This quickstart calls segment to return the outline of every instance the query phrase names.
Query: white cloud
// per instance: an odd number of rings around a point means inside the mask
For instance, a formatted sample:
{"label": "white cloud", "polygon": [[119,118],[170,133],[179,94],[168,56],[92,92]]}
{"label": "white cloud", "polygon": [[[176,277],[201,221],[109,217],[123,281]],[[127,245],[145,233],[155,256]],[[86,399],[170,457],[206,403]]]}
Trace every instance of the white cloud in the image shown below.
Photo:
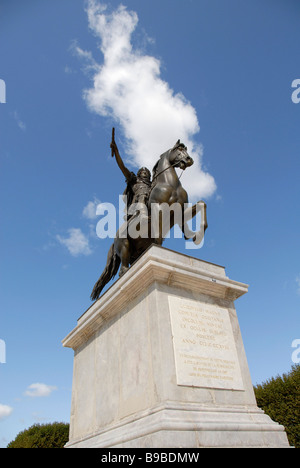
{"label": "white cloud", "polygon": [[58,389],[54,386],[50,386],[42,383],[34,383],[29,386],[25,392],[26,397],[27,396],[34,397],[45,397],[49,396],[52,392],[53,391]]}
{"label": "white cloud", "polygon": [[194,141],[194,137],[199,131],[199,126],[196,111],[181,93],[175,94],[167,82],[163,81],[160,76],[160,61],[135,49],[132,44],[132,35],[137,26],[138,17],[135,12],[127,10],[125,6],[119,6],[113,13],[108,13],[106,6],[94,0],[89,0],[87,10],[89,26],[94,34],[101,39],[100,48],[104,58],[103,64],[95,66],[95,61],[89,53],[76,46],[77,53],[86,60],[90,60],[93,71],[93,87],[84,91],[84,95],[88,108],[99,115],[112,117],[121,127],[126,138],[127,146],[126,150],[133,164],[140,167],[145,165],[151,169],[161,154],[171,148],[179,138],[188,147],[188,151],[195,161],[194,166],[186,171],[183,177],[185,187],[192,198],[210,197],[216,190],[215,179],[201,168],[202,147]]}
{"label": "white cloud", "polygon": [[92,251],[89,244],[89,240],[87,236],[78,228],[70,228],[68,231],[68,237],[63,237],[57,234],[56,238],[60,244],[64,245],[68,250],[70,254],[74,256],[83,255],[91,255]]}
{"label": "white cloud", "polygon": [[0,420],[1,420],[7,417],[12,413],[13,409],[12,407],[5,405],[0,404]]}
{"label": "white cloud", "polygon": [[90,220],[93,220],[97,218],[96,212],[97,206],[100,202],[96,197],[94,200],[95,201],[89,201],[85,207],[84,208],[82,213],[84,217]]}

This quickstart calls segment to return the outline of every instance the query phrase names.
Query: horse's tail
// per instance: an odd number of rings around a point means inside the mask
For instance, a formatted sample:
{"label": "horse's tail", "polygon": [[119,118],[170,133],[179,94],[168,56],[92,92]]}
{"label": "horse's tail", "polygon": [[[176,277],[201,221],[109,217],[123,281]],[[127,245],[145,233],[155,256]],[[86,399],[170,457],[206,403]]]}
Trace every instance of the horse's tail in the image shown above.
{"label": "horse's tail", "polygon": [[114,244],[112,244],[109,250],[107,258],[107,263],[105,268],[102,274],[98,280],[95,284],[93,290],[91,294],[91,300],[95,300],[99,298],[101,292],[104,287],[116,274],[119,268],[120,264],[120,259],[116,252],[114,248]]}

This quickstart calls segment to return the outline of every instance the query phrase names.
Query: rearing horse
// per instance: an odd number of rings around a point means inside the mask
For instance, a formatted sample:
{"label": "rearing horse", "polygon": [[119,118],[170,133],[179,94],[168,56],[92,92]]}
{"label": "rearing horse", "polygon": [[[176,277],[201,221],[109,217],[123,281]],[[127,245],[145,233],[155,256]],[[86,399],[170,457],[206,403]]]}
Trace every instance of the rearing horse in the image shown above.
{"label": "rearing horse", "polygon": [[[186,191],[182,186],[175,169],[177,167],[184,170],[194,164],[194,160],[188,155],[186,146],[178,140],[174,147],[160,156],[160,158],[153,169],[153,174],[152,187],[148,204],[150,207],[154,205],[158,207],[162,204],[166,204],[169,206],[180,206],[182,214],[183,214],[185,206],[188,202],[188,195]],[[155,243],[161,245],[164,237],[168,233],[163,231],[163,220],[161,219],[159,223],[159,236],[155,239]],[[174,212],[170,212],[170,230],[174,225]],[[184,220],[182,219],[180,223],[180,226],[184,234]]]}
{"label": "rearing horse", "polygon": [[[108,253],[106,266],[102,274],[94,286],[91,296],[92,300],[98,299],[103,288],[117,273],[121,263],[119,275],[122,276],[129,268],[132,263],[139,258],[146,249],[152,244],[162,245],[164,238],[167,233],[164,227],[166,224],[160,213],[159,208],[165,205],[170,207],[175,206],[180,207],[181,219],[177,220],[172,210],[167,213],[170,217],[167,224],[167,230],[171,230],[175,223],[179,224],[186,238],[192,238],[196,244],[196,234],[189,231],[184,221],[193,217],[200,209],[200,207],[204,209],[202,213],[203,217],[203,235],[207,227],[206,210],[206,204],[202,201],[198,202],[189,209],[188,218],[184,217],[185,213],[184,209],[188,201],[188,194],[182,186],[175,169],[177,167],[184,170],[192,165],[194,161],[188,154],[186,146],[178,140],[174,147],[162,154],[153,169],[153,173],[152,184],[148,202],[148,217],[145,216],[145,211],[141,210],[134,214],[127,224],[127,222],[117,231],[114,242],[110,248]],[[130,231],[133,223],[137,226],[144,226],[144,232],[140,231],[140,235],[134,236],[130,235]],[[153,237],[153,208],[157,207],[156,213],[159,216],[157,224],[158,229]]]}

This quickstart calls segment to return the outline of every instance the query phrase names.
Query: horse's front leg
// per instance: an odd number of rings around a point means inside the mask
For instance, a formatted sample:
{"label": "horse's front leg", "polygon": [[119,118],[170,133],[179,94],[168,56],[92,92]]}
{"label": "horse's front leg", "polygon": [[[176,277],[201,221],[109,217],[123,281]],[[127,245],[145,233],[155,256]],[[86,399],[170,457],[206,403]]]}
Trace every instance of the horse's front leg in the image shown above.
{"label": "horse's front leg", "polygon": [[[163,206],[158,203],[151,203],[151,219],[149,231],[151,238],[152,242],[156,245],[162,246],[164,238],[166,221],[165,219],[166,213],[161,207]],[[169,210],[166,214],[169,215]],[[168,207],[166,203],[164,204]]]}
{"label": "horse's front leg", "polygon": [[183,216],[182,231],[184,235],[185,240],[187,240],[193,238],[193,242],[197,237],[197,233],[191,232],[187,224],[188,221],[194,217],[201,211],[201,231],[203,228],[203,236],[208,226],[207,219],[207,206],[205,202],[203,201],[199,201],[191,207],[187,208],[183,213]]}

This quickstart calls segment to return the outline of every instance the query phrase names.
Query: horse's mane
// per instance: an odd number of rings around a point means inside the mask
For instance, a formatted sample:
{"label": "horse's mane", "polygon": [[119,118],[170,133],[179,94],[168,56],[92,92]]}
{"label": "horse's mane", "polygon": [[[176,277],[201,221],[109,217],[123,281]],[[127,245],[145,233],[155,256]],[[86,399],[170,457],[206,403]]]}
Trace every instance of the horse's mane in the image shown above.
{"label": "horse's mane", "polygon": [[168,150],[160,156],[159,160],[157,161],[152,170],[152,181],[155,181],[156,176],[158,172],[158,167],[159,163],[161,160],[166,154],[171,152],[180,147],[186,150],[187,150],[187,147],[182,143],[178,140],[174,147]]}
{"label": "horse's mane", "polygon": [[158,166],[160,161],[164,155],[165,153],[161,155],[159,159],[154,166],[152,170],[152,181],[154,181],[158,172]]}
{"label": "horse's mane", "polygon": [[168,150],[165,153],[161,154],[160,158],[158,160],[152,170],[152,186],[154,186],[155,185],[157,181],[156,177],[158,174],[158,168],[159,164],[162,159],[166,154],[171,152],[173,148]]}

